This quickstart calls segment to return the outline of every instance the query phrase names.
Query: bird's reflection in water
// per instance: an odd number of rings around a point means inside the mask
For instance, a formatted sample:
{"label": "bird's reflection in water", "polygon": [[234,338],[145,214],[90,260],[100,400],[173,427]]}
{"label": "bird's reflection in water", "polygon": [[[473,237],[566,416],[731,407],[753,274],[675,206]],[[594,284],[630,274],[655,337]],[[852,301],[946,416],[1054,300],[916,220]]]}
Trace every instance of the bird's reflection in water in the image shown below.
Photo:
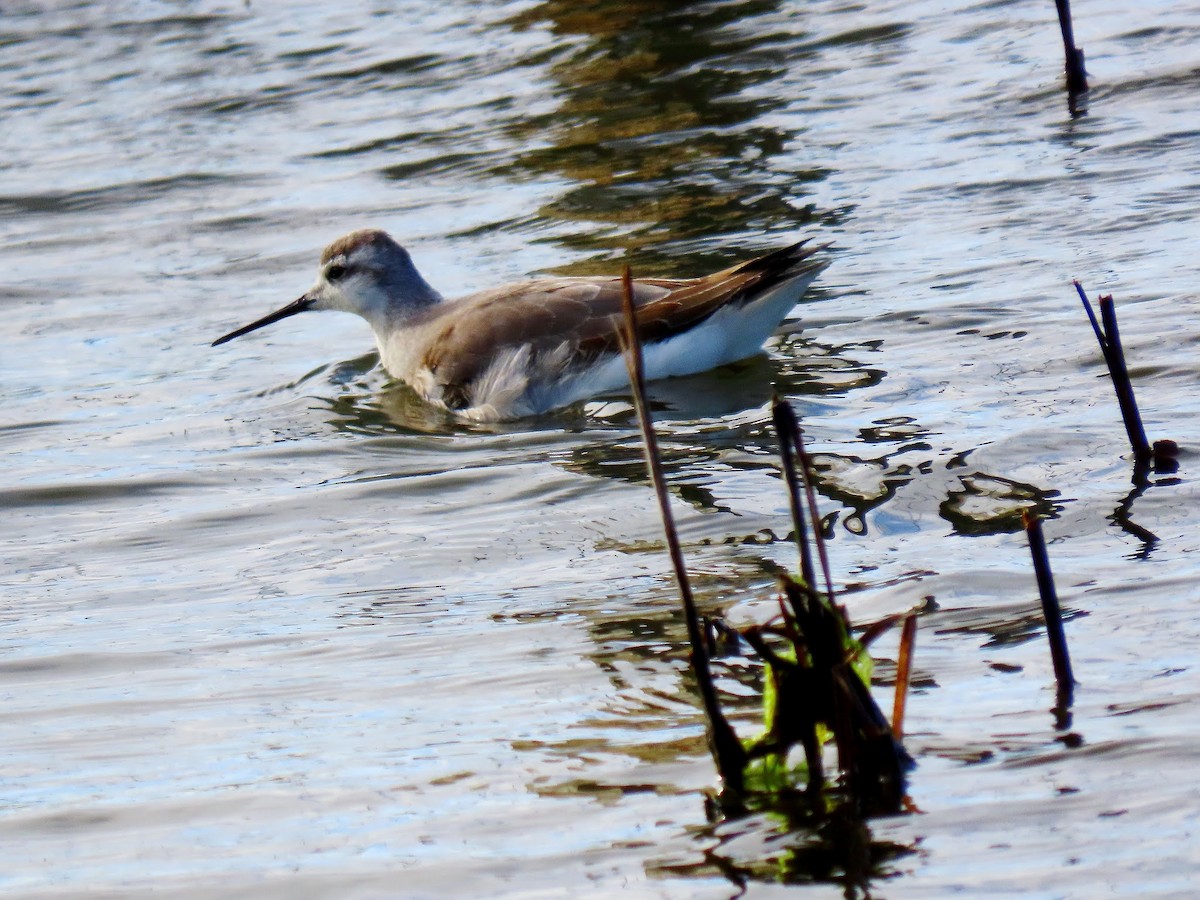
{"label": "bird's reflection in water", "polygon": [[[619,394],[579,404],[544,415],[496,423],[466,422],[451,412],[423,401],[408,385],[387,378],[376,366],[378,355],[373,353],[342,363],[328,371],[327,379],[340,390],[328,403],[335,417],[328,421],[337,430],[376,435],[402,433],[429,434],[507,433],[554,430],[567,433],[635,429],[631,396]],[[720,428],[725,421],[766,405],[780,374],[779,360],[761,354],[699,375],[655,381],[649,385],[649,396],[657,418],[685,427]]]}
{"label": "bird's reflection in water", "polygon": [[[815,412],[832,397],[880,383],[886,373],[863,362],[858,355],[873,348],[825,345],[793,334],[772,351],[693,376],[661,380],[648,385],[648,395],[659,433],[664,470],[687,489],[688,502],[702,509],[717,510],[727,508],[707,487],[714,481],[712,466],[742,471],[778,469],[776,442],[770,423],[770,400],[775,393],[789,398],[804,416],[806,409]],[[387,379],[373,353],[341,363],[323,373],[326,380],[338,390],[334,397],[321,399],[330,411],[329,425],[339,431],[375,437],[402,435],[421,436],[512,435],[525,444],[536,444],[564,469],[588,476],[643,484],[646,475],[631,397],[622,393],[579,404],[546,415],[496,423],[465,422],[448,411],[425,402],[405,384]]]}

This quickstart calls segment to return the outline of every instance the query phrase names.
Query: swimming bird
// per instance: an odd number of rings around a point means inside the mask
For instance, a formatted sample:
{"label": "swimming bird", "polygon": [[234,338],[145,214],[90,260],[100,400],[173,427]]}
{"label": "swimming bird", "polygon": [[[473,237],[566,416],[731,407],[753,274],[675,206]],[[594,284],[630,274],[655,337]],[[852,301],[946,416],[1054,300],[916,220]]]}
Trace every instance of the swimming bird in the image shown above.
{"label": "swimming bird", "polygon": [[[323,251],[316,283],[297,300],[214,341],[213,347],[288,317],[310,310],[338,310],[361,315],[374,331],[383,367],[427,400],[469,420],[496,421],[534,415],[628,386],[628,378],[619,347],[618,324],[622,319],[621,277],[570,277],[529,279],[446,301],[418,272],[406,250],[382,230],[364,229],[342,236]],[[813,258],[818,249],[801,242],[706,276],[692,279],[644,278],[633,281],[633,293],[647,376],[651,379],[692,374],[755,355],[827,263]]]}

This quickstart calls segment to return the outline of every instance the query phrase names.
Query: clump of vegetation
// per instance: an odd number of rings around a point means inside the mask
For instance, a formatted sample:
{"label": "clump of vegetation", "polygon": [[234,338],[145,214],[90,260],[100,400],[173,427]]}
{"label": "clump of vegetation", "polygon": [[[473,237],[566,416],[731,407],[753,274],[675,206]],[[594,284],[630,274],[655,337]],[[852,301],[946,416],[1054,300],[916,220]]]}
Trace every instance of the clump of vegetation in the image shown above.
{"label": "clump of vegetation", "polygon": [[[800,555],[799,578],[781,577],[780,614],[768,623],[739,630],[718,626],[747,643],[764,663],[763,733],[752,740],[740,740],[722,709],[710,668],[708,633],[694,603],[674,523],[645,396],[641,351],[632,301],[630,272],[626,270],[624,349],[651,477],[655,488],[691,642],[690,660],[706,713],[708,742],[723,784],[719,804],[726,814],[750,808],[793,807],[800,801],[810,814],[823,815],[848,804],[860,815],[894,814],[904,809],[905,773],[913,763],[869,691],[872,662],[865,648],[870,638],[904,617],[893,617],[855,640],[845,609],[836,603],[802,436],[791,406],[777,398],[773,411]],[[905,694],[915,620],[910,617],[896,689],[898,699]],[[836,748],[837,778],[827,778],[824,757],[827,744]],[[818,589],[812,546],[820,562],[825,590]],[[897,700],[895,715],[902,715],[903,699]]]}
{"label": "clump of vegetation", "polygon": [[[649,469],[682,602],[691,646],[690,661],[705,710],[708,742],[723,787],[712,803],[715,815],[728,818],[750,811],[767,812],[787,829],[806,828],[813,839],[779,861],[773,877],[792,882],[837,871],[848,886],[866,884],[881,859],[912,849],[872,842],[865,823],[868,817],[895,814],[914,807],[906,796],[906,772],[915,764],[900,742],[916,627],[915,613],[896,615],[856,632],[835,596],[812,476],[813,469],[793,409],[777,398],[772,409],[799,555],[798,575],[780,577],[779,612],[766,623],[735,629],[720,621],[705,622],[696,609],[673,520],[654,431],[648,412],[629,270],[625,272],[625,322],[621,334]],[[1133,454],[1135,490],[1113,518],[1124,528],[1150,542],[1158,538],[1129,520],[1128,506],[1147,485],[1147,471],[1173,471],[1178,448],[1172,440],[1149,443],[1142,428],[1124,358],[1111,297],[1101,297],[1098,319],[1081,287],[1076,283],[1112,378]],[[755,738],[740,739],[723,711],[709,663],[716,636],[750,648],[763,664],[763,729]],[[1020,511],[1033,561],[1057,683],[1056,728],[1067,731],[1075,684],[1037,506],[1031,503]],[[903,622],[891,723],[870,693],[873,663],[867,649],[875,636]],[[739,883],[756,873],[728,864]],[[1063,733],[1067,746],[1077,746],[1078,736]],[[836,771],[828,771],[829,759],[836,759]]]}

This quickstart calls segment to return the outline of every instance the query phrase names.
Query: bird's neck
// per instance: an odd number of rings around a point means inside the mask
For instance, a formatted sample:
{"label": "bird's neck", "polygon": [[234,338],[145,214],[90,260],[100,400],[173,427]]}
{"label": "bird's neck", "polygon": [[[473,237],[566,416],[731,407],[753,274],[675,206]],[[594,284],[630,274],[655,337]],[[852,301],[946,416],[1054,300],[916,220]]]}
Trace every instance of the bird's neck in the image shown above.
{"label": "bird's neck", "polygon": [[443,301],[442,295],[426,282],[413,265],[409,264],[400,271],[395,271],[387,283],[381,285],[386,301],[377,308],[379,316],[367,317],[377,332],[406,328],[428,317]]}
{"label": "bird's neck", "polygon": [[354,294],[344,305],[331,307],[355,313],[367,321],[378,335],[382,336],[391,332],[408,328],[415,322],[426,318],[442,304],[441,295],[410,267],[408,271],[400,273],[399,277],[386,273],[372,280],[363,279],[356,287]]}
{"label": "bird's neck", "polygon": [[403,302],[393,305],[409,312],[422,312],[443,302],[443,296],[431,286],[414,270],[411,278],[406,282]]}

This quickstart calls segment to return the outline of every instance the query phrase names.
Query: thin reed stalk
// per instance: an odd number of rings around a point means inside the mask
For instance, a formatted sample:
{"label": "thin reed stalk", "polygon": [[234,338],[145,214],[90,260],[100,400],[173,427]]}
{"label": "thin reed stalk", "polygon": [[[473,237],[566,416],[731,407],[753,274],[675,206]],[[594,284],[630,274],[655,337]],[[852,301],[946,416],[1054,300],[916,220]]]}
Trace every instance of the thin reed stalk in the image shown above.
{"label": "thin reed stalk", "polygon": [[1056,593],[1047,550],[1039,518],[1027,510],[1023,514],[1023,522],[1028,539],[1041,601],[1058,689],[1059,705],[1064,708],[1072,703],[1074,681],[1062,618],[1061,608]]}
{"label": "thin reed stalk", "polygon": [[898,742],[903,738],[906,704],[911,677],[912,659],[915,643],[917,624],[917,617],[915,613],[910,613],[905,617],[900,640],[897,664],[892,721],[891,726],[893,735]]}
{"label": "thin reed stalk", "polygon": [[740,794],[743,789],[747,754],[721,709],[711,673],[706,636],[692,593],[672,512],[664,474],[662,469],[656,435],[650,416],[645,389],[644,364],[633,296],[631,271],[626,265],[623,275],[623,301],[624,323],[618,332],[629,375],[636,411],[644,442],[645,455],[664,528],[665,537],[683,607],[691,649],[690,663],[700,691],[707,722],[707,737],[719,774],[727,788]]}
{"label": "thin reed stalk", "polygon": [[782,468],[787,489],[796,545],[798,551],[802,581],[811,589],[815,588],[815,576],[805,520],[807,509],[801,498],[801,487],[794,448],[796,442],[794,435],[799,431],[791,405],[775,397],[772,402],[772,417],[779,443]]}
{"label": "thin reed stalk", "polygon": [[[803,482],[806,504],[813,530],[813,537],[824,578],[827,598],[832,604],[834,595],[830,566],[826,549],[819,510],[813,485],[811,460],[804,443],[802,431],[791,405],[776,397],[773,401],[773,415],[781,443],[790,442],[794,455],[804,476]],[[807,570],[801,572],[811,590],[817,590],[810,560]],[[808,553],[807,547],[801,546],[802,559]],[[796,541],[801,542],[802,534],[798,529]]]}

